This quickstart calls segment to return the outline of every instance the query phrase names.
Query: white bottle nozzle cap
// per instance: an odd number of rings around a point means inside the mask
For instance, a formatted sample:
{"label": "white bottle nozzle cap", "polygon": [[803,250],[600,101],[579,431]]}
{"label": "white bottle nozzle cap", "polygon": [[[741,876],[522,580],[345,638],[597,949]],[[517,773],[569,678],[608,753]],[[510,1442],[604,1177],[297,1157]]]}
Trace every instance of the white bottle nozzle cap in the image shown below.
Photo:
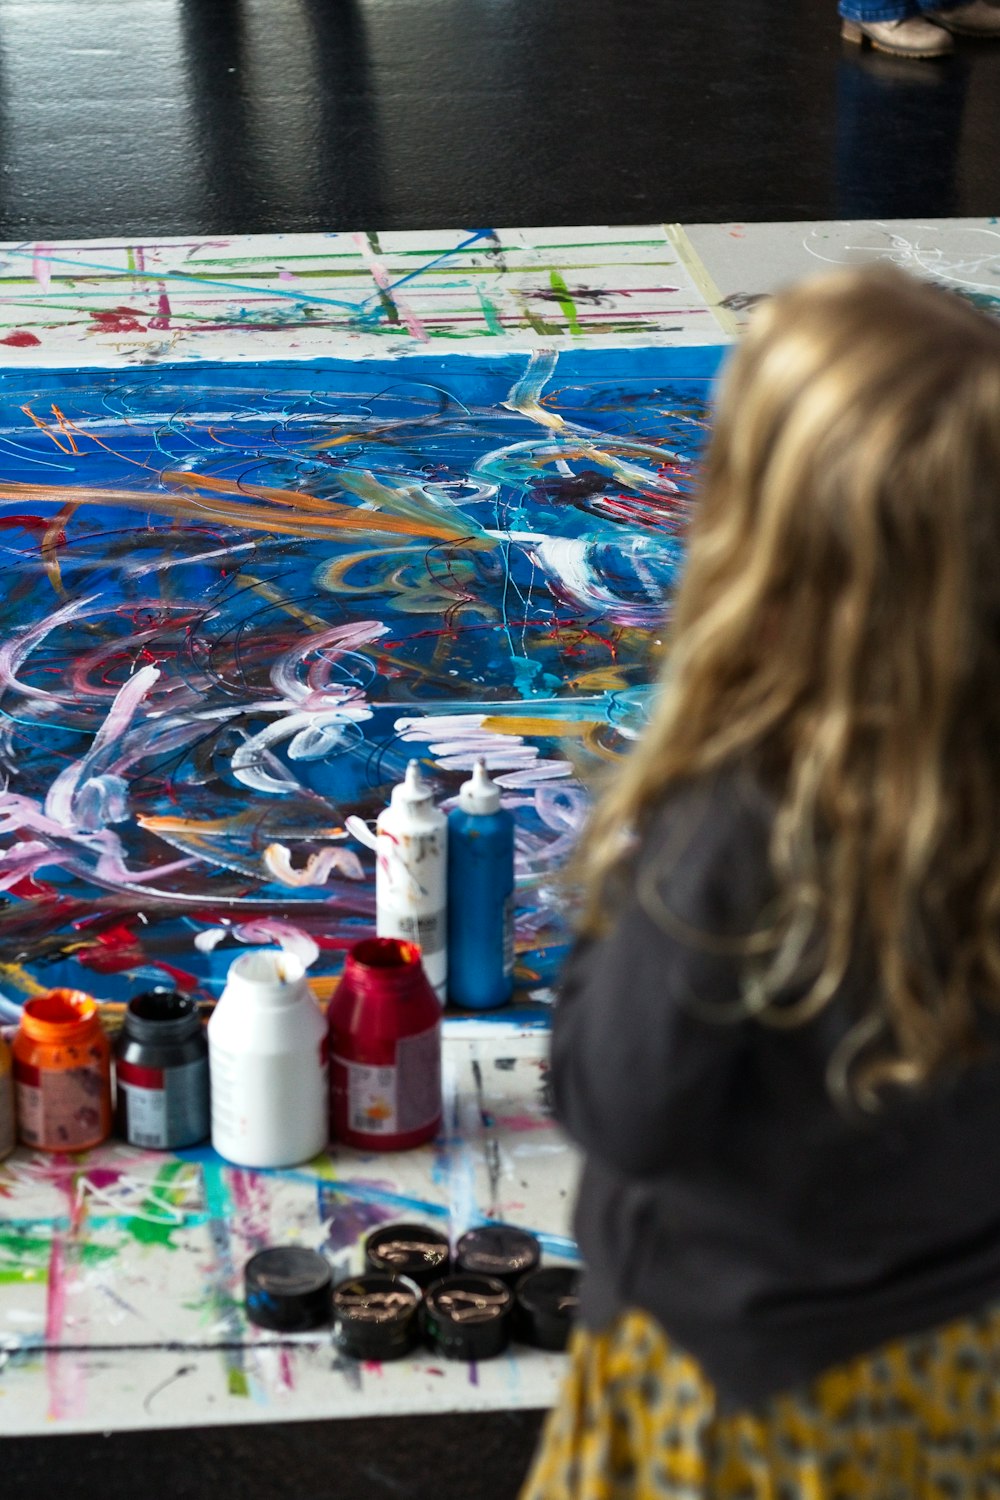
{"label": "white bottle nozzle cap", "polygon": [[403,782],[392,788],[391,802],[397,806],[401,803],[411,804],[429,801],[432,796],[432,790],[423,779],[420,763],[417,759],[411,759],[408,763]]}
{"label": "white bottle nozzle cap", "polygon": [[486,815],[500,810],[501,800],[500,788],[492,781],[488,773],[485,759],[481,758],[475,762],[471,779],[462,784],[459,794],[459,808],[468,813]]}

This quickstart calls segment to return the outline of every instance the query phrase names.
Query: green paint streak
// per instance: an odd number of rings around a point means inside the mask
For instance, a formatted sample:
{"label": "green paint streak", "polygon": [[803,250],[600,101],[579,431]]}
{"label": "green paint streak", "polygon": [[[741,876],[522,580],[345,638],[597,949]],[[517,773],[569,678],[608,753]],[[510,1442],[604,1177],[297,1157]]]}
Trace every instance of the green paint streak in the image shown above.
{"label": "green paint streak", "polygon": [[556,296],[570,331],[575,336],[581,336],[584,332],[578,318],[577,311],[564,278],[559,271],[552,269],[549,277],[550,285]]}
{"label": "green paint streak", "polygon": [[179,1219],[165,1212],[169,1206],[179,1206],[184,1201],[184,1191],[171,1187],[176,1178],[189,1169],[184,1161],[172,1161],[165,1164],[157,1173],[150,1193],[142,1202],[139,1215],[126,1220],[124,1227],[136,1242],[147,1245],[156,1245],[176,1249],[171,1236],[186,1223],[186,1215],[182,1214]]}
{"label": "green paint streak", "polygon": [[137,268],[137,265],[133,247],[129,245],[126,247],[127,265],[127,269],[133,273]]}
{"label": "green paint streak", "polygon": [[478,294],[480,303],[488,330],[491,335],[502,335],[504,331],[495,303],[487,296],[483,290],[479,289]]}
{"label": "green paint streak", "polygon": [[249,1397],[249,1386],[244,1371],[239,1368],[230,1368],[228,1375],[228,1395],[239,1397]]}
{"label": "green paint streak", "polygon": [[[0,1285],[22,1284],[26,1282],[43,1282],[47,1280],[52,1244],[51,1238],[0,1228]],[[88,1267],[114,1259],[117,1253],[115,1247],[76,1242],[67,1246],[67,1256]]]}
{"label": "green paint streak", "polygon": [[545,336],[560,336],[564,330],[538,316],[525,308],[524,313],[525,320],[535,333]]}

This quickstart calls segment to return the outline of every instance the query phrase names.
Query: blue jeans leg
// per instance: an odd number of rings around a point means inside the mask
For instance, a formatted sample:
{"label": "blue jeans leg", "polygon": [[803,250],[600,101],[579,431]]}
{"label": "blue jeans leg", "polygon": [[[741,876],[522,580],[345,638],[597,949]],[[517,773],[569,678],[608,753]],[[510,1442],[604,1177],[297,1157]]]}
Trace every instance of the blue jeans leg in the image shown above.
{"label": "blue jeans leg", "polygon": [[967,0],[841,0],[838,8],[841,18],[858,22],[895,21],[917,16],[927,11],[942,11],[955,8]]}

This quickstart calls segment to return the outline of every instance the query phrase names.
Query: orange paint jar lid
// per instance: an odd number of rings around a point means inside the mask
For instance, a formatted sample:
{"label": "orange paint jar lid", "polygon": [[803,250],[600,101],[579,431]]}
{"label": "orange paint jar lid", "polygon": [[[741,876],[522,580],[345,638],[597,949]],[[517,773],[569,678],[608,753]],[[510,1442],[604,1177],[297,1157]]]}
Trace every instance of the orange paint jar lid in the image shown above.
{"label": "orange paint jar lid", "polygon": [[43,995],[34,997],[24,1004],[21,1015],[20,1030],[25,1037],[42,1045],[65,1044],[84,1040],[100,1027],[99,1013],[96,1001],[83,992],[69,989],[55,989]]}

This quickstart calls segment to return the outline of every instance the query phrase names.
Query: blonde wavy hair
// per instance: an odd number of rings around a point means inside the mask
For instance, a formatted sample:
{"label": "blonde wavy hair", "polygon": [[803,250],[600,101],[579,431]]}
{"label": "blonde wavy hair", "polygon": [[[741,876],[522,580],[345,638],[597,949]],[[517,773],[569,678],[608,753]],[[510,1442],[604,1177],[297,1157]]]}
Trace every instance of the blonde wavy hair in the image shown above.
{"label": "blonde wavy hair", "polygon": [[[643,834],[675,785],[733,765],[753,764],[772,790],[777,805],[769,853],[780,899],[763,929],[747,937],[746,952],[766,955],[764,1019],[783,1025],[812,1018],[835,996],[862,942],[876,969],[870,1009],[857,1034],[867,1096],[887,1081],[911,1086],[976,1053],[978,1006],[1000,1002],[1000,326],[952,296],[886,266],[844,270],[794,287],[760,306],[723,376],[683,574],[673,606],[660,699],[644,736],[598,803],[580,844],[584,932],[599,933],[634,878]],[[804,950],[820,952],[795,1004],[774,1004]]]}

